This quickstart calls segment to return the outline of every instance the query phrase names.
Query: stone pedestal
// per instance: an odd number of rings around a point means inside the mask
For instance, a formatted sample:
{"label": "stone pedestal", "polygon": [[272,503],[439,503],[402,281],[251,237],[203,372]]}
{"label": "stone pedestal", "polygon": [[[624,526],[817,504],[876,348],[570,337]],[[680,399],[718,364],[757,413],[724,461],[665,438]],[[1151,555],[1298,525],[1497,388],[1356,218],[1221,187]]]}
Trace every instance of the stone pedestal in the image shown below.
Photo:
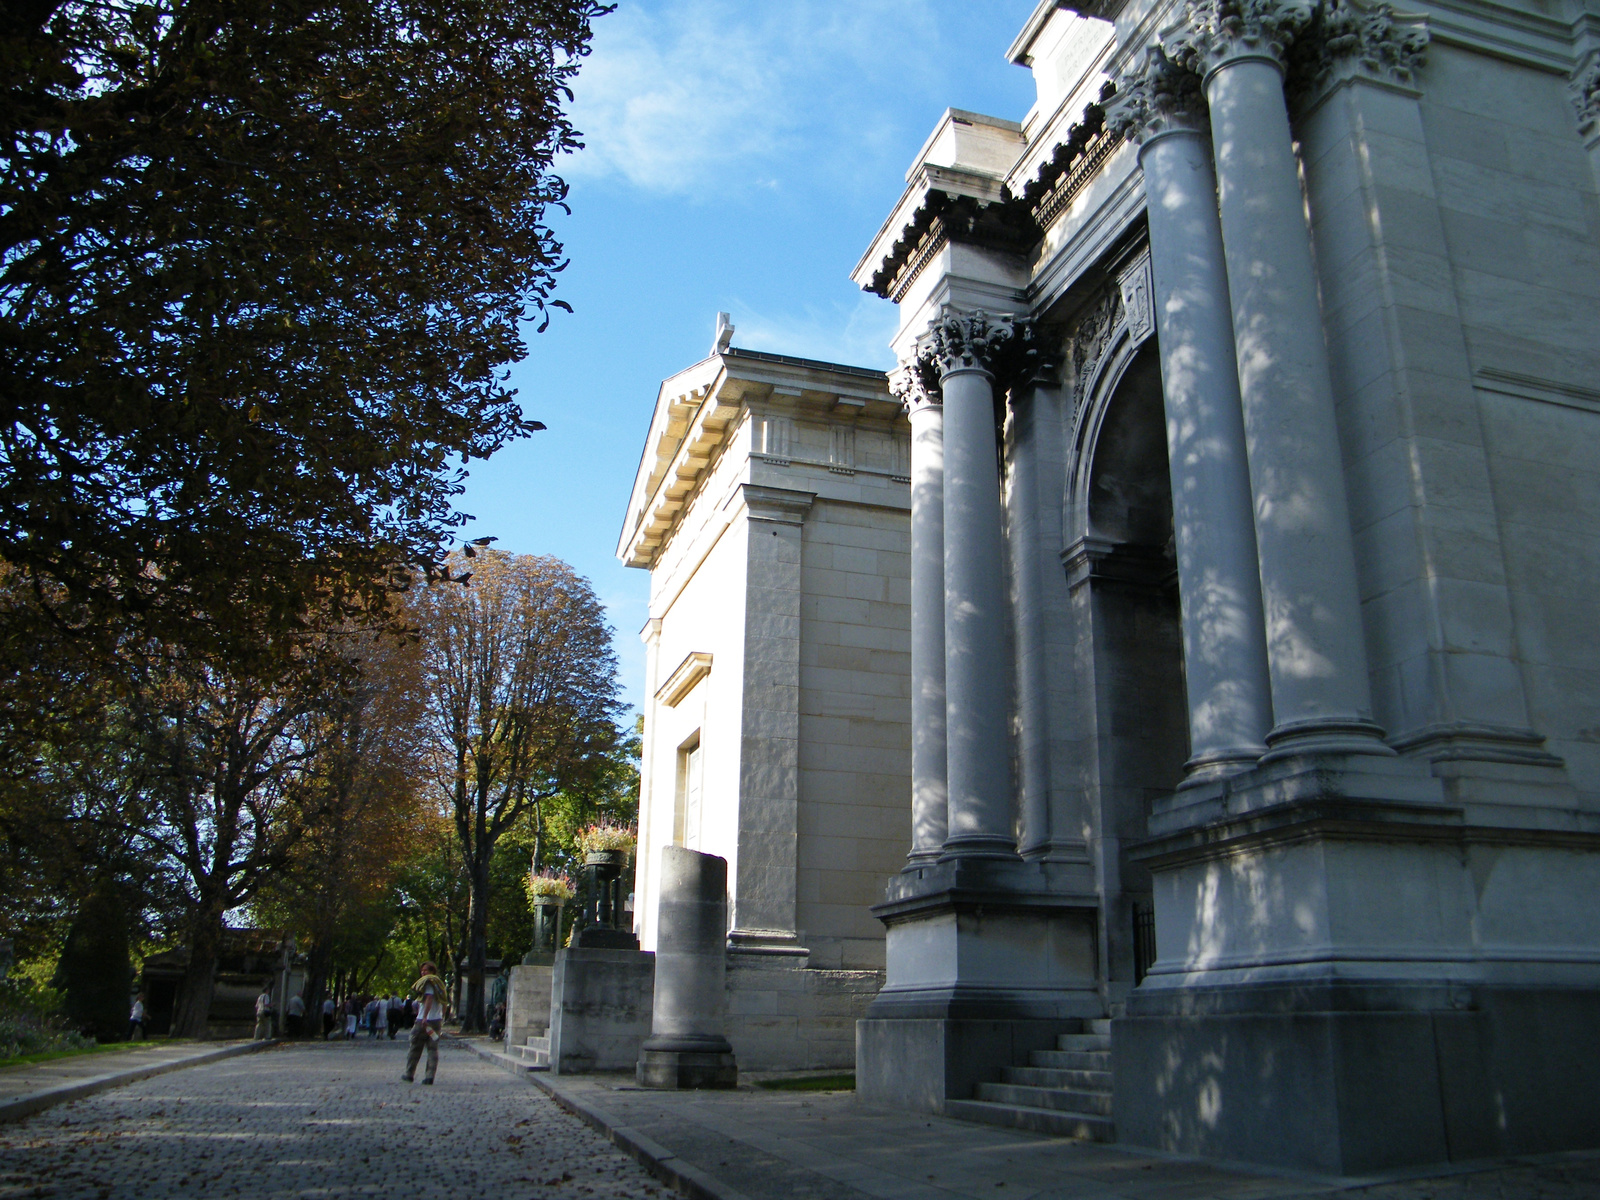
{"label": "stone pedestal", "polygon": [[640,1046],[650,1032],[655,954],[636,950],[569,948],[557,952],[553,969],[550,1020],[550,1068],[555,1074],[632,1069],[638,1059]]}
{"label": "stone pedestal", "polygon": [[651,1036],[643,1042],[635,1071],[640,1086],[663,1089],[736,1087],[737,1071],[733,1050],[725,1035],[726,919],[727,864],[723,858],[669,845],[662,850],[656,964],[654,979]]}
{"label": "stone pedestal", "polygon": [[505,1037],[509,1046],[525,1045],[529,1037],[543,1037],[550,1026],[553,962],[543,964],[523,964],[511,967],[508,973],[507,1007]]}

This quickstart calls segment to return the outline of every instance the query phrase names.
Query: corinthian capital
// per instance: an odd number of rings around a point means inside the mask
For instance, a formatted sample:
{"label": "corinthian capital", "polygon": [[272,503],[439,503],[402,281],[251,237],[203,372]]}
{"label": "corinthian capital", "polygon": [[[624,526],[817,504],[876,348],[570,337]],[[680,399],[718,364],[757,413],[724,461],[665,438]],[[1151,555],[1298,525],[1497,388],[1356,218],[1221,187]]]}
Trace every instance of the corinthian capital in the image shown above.
{"label": "corinthian capital", "polygon": [[1024,324],[1008,317],[992,317],[980,310],[970,313],[950,313],[932,322],[921,353],[937,368],[941,378],[954,370],[978,368],[998,378],[1011,374],[1018,340],[1018,329]]}
{"label": "corinthian capital", "polygon": [[925,352],[918,352],[917,357],[889,375],[889,387],[891,394],[899,400],[907,413],[914,413],[930,406],[942,406],[939,369]]}
{"label": "corinthian capital", "polygon": [[1425,59],[1429,35],[1422,17],[1398,14],[1385,3],[1362,8],[1345,0],[1321,0],[1309,25],[1301,32],[1290,54],[1289,76],[1292,88],[1305,93],[1334,78],[1359,72],[1411,86]]}
{"label": "corinthian capital", "polygon": [[1166,53],[1179,67],[1191,70],[1202,77],[1230,61],[1243,58],[1269,58],[1284,69],[1297,36],[1313,21],[1314,5],[1304,0],[1187,0],[1180,25],[1171,31]]}
{"label": "corinthian capital", "polygon": [[1173,61],[1160,45],[1147,46],[1145,63],[1118,78],[1115,95],[1106,108],[1106,124],[1113,134],[1141,143],[1164,133],[1177,131],[1204,132],[1208,125],[1208,113],[1200,76]]}

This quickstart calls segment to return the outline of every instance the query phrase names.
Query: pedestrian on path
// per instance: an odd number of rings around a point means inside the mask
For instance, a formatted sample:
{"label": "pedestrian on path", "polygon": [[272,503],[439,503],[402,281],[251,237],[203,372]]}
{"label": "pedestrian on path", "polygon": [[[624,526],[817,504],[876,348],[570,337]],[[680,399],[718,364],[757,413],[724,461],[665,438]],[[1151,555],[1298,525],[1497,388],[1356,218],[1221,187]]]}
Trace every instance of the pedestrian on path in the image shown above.
{"label": "pedestrian on path", "polygon": [[272,1038],[272,1027],[273,1007],[270,981],[263,984],[255,1005],[256,1022],[254,1036],[255,1040],[264,1040]]}
{"label": "pedestrian on path", "polygon": [[389,1002],[387,996],[380,996],[375,1000],[373,1036],[381,1041],[388,1036],[389,1014]]}
{"label": "pedestrian on path", "polygon": [[336,1019],[336,1004],[332,996],[325,998],[322,1007],[322,1034],[325,1041],[329,1039],[331,1032],[335,1029]]}
{"label": "pedestrian on path", "polygon": [[286,1020],[288,1037],[297,1039],[302,1036],[305,1011],[305,1002],[300,993],[296,992],[290,998],[287,1005],[287,1013]]}
{"label": "pedestrian on path", "polygon": [[411,1032],[406,1066],[402,1078],[408,1083],[414,1080],[416,1067],[425,1049],[427,1054],[427,1065],[423,1082],[430,1085],[434,1082],[438,1064],[438,1048],[445,1011],[446,986],[436,972],[437,968],[433,962],[424,962],[420,969],[419,978],[410,990],[417,1001],[416,1019]]}
{"label": "pedestrian on path", "polygon": [[387,1005],[387,1018],[388,1040],[394,1040],[398,1030],[404,1022],[405,1003],[399,996],[391,994],[388,998]]}
{"label": "pedestrian on path", "polygon": [[134,1041],[145,1040],[146,1008],[144,1001],[144,993],[140,992],[136,995],[130,1011],[128,1041]]}
{"label": "pedestrian on path", "polygon": [[353,995],[348,998],[345,1007],[346,1020],[345,1037],[348,1041],[356,1038],[360,1019],[361,1005],[359,996]]}

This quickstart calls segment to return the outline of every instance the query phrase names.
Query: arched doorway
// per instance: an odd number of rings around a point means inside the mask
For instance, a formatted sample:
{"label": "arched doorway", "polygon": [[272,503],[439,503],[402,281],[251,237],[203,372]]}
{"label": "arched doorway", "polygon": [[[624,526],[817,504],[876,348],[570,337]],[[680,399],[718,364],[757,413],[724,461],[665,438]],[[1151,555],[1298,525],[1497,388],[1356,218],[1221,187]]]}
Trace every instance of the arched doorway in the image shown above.
{"label": "arched doorway", "polygon": [[1095,858],[1102,898],[1101,950],[1112,1001],[1135,985],[1141,966],[1136,928],[1151,908],[1149,872],[1124,858],[1124,846],[1145,838],[1152,801],[1177,789],[1189,751],[1179,597],[1162,386],[1155,339],[1136,340],[1118,314],[1095,362],[1087,365],[1079,384],[1067,502],[1067,527],[1074,534],[1064,554],[1080,636],[1079,669],[1083,719],[1092,727],[1084,780],[1097,828]]}

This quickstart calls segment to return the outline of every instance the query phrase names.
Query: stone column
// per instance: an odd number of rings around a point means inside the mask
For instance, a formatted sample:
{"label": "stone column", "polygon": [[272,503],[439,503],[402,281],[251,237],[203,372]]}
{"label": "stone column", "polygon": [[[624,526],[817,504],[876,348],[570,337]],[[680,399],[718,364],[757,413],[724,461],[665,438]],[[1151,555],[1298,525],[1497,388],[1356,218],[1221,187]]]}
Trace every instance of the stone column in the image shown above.
{"label": "stone column", "polygon": [[1155,315],[1162,373],[1180,593],[1191,752],[1184,785],[1192,786],[1248,769],[1263,755],[1272,711],[1250,480],[1210,135],[1199,78],[1175,66],[1154,46],[1141,73],[1120,83],[1111,126],[1137,141],[1145,183]]}
{"label": "stone column", "polygon": [[1267,738],[1270,758],[1314,752],[1392,754],[1373,721],[1352,536],[1316,278],[1283,86],[1286,50],[1313,10],[1277,0],[1246,0],[1243,4],[1215,1],[1192,6],[1185,38],[1170,52],[1201,75],[1210,111],[1222,230],[1254,504],[1274,725]]}
{"label": "stone column", "polygon": [[738,1082],[734,1055],[725,1035],[726,916],[727,862],[722,858],[675,846],[662,848],[658,931],[650,1037],[643,1041],[635,1075],[640,1086],[654,1088],[734,1088]]}
{"label": "stone column", "polygon": [[910,455],[911,497],[911,619],[912,845],[906,871],[916,871],[938,860],[947,835],[946,716],[944,608],[944,510],[943,411],[935,373],[928,363],[915,361],[895,376],[894,390],[906,406],[912,428]]}
{"label": "stone column", "polygon": [[1011,520],[1008,533],[1015,611],[1015,622],[1021,811],[1019,853],[1032,859],[1047,853],[1052,843],[1051,798],[1048,747],[1049,729],[1045,624],[1040,558],[1039,439],[1036,423],[1039,390],[1052,385],[1056,363],[1040,363],[1040,370],[1017,389],[1012,398],[1013,435],[1008,466],[1008,494]]}
{"label": "stone column", "polygon": [[944,552],[948,829],[943,851],[946,858],[1012,858],[1016,857],[1009,748],[1009,684],[1005,630],[1006,605],[994,398],[994,368],[1014,340],[1011,323],[978,314],[945,316],[931,329],[927,352],[940,372],[944,415]]}

